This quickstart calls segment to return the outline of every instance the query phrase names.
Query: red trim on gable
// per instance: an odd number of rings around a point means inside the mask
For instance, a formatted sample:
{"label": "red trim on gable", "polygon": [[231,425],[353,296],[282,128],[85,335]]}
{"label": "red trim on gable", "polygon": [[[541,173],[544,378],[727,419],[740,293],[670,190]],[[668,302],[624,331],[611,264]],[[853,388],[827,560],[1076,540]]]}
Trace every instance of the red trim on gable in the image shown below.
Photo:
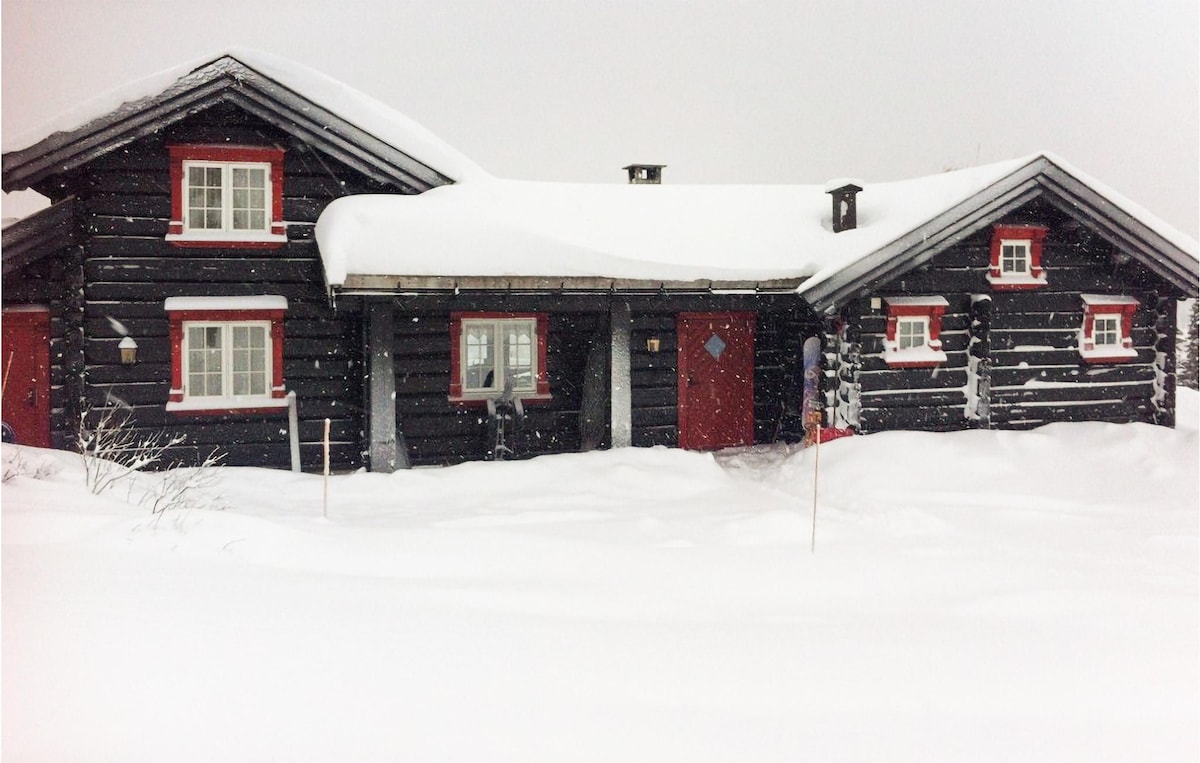
{"label": "red trim on gable", "polygon": [[1044,284],[1018,280],[1012,283],[1005,283],[1001,268],[1001,244],[1003,240],[1024,240],[1030,242],[1030,271],[1027,277],[1031,279],[1043,279],[1045,274],[1042,265],[1043,241],[1048,232],[1048,228],[1044,226],[1024,225],[996,225],[993,229],[990,253],[989,273],[994,290],[1022,290],[1039,288]]}
{"label": "red trim on gable", "polygon": [[[175,236],[183,235],[184,197],[186,189],[183,167],[185,161],[269,163],[272,194],[270,232],[273,236],[284,236],[287,230],[283,220],[283,171],[284,149],[276,147],[192,144],[168,144],[171,193],[171,217],[168,227],[168,235]],[[284,242],[278,241],[228,240],[216,238],[212,240],[171,240],[172,245],[180,247],[239,248],[272,249],[282,247]]]}

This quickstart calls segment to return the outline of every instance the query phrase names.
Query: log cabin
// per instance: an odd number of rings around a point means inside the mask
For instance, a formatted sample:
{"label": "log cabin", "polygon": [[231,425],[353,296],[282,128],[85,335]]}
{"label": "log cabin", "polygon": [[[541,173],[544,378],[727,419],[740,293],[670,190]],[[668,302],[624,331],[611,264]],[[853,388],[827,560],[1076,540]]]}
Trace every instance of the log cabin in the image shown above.
{"label": "log cabin", "polygon": [[130,427],[183,436],[172,461],[192,464],[219,450],[230,464],[288,467],[318,468],[327,418],[334,468],[382,471],[479,459],[655,445],[705,450],[800,439],[826,428],[865,434],[893,429],[1026,428],[1057,421],[1174,422],[1175,303],[1198,293],[1197,243],[1056,156],[1044,154],[907,181],[875,183],[844,179],[818,185],[744,186],[670,185],[659,164],[630,164],[627,184],[540,183],[497,178],[392,108],[295,63],[251,51],[231,51],[126,86],[3,148],[3,190],[36,189],[52,204],[3,230],[4,416],[23,443],[71,449],[88,417],[115,406],[128,413]]}

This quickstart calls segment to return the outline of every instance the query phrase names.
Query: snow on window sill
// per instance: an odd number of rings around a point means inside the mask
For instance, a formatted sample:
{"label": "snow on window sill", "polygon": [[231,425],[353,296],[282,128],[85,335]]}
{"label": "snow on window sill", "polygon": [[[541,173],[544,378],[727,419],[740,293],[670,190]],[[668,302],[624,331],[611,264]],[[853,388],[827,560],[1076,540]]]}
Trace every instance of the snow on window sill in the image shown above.
{"label": "snow on window sill", "polygon": [[908,348],[903,350],[888,350],[882,353],[883,360],[891,367],[901,368],[932,367],[947,362],[946,352],[925,346],[925,347]]}
{"label": "snow on window sill", "polygon": [[1079,351],[1080,355],[1085,362],[1092,363],[1109,363],[1122,362],[1137,358],[1138,354],[1137,350],[1132,348],[1118,348],[1106,346],[1090,350],[1080,349]]}
{"label": "snow on window sill", "polygon": [[1047,285],[1047,279],[1044,274],[1036,277],[1026,275],[1016,276],[993,276],[989,274],[985,277],[994,290],[1012,290],[1035,289]]}
{"label": "snow on window sill", "polygon": [[262,232],[250,232],[237,234],[226,232],[219,233],[199,234],[195,233],[167,234],[164,240],[176,246],[187,247],[261,248],[276,248],[287,244],[287,234],[274,234]]}

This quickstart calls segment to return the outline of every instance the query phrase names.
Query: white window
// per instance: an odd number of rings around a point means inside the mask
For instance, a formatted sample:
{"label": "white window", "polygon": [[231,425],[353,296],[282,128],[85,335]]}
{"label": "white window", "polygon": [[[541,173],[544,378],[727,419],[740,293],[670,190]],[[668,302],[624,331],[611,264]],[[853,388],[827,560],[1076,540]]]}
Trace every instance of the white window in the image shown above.
{"label": "white window", "polygon": [[510,384],[514,392],[535,392],[538,373],[536,365],[537,349],[537,333],[536,320],[532,318],[514,319],[462,319],[462,388],[464,393],[501,392]]}
{"label": "white window", "polygon": [[548,316],[543,313],[518,313],[452,312],[450,321],[451,361],[449,401],[469,405],[479,404],[509,390],[526,402],[551,399],[549,378],[547,372]]}
{"label": "white window", "polygon": [[217,232],[222,233],[269,232],[270,165],[266,163],[240,164],[234,163],[184,162],[186,208],[184,216],[184,232]]}
{"label": "white window", "polygon": [[286,227],[282,218],[283,150],[275,147],[169,144],[172,209],[166,239],[176,246],[191,247],[275,248],[287,243]]}
{"label": "white window", "polygon": [[268,396],[271,386],[270,321],[258,321],[243,323],[220,323],[184,322],[184,398],[228,398],[243,402],[248,398]]}
{"label": "white window", "polygon": [[172,380],[167,409],[186,412],[281,408],[287,405],[283,379],[283,333],[286,299],[279,296],[253,297],[177,297],[166,300],[172,350]]}
{"label": "white window", "polygon": [[1000,263],[1001,277],[1028,276],[1030,272],[1031,248],[1029,240],[1002,240],[1000,246]]}
{"label": "white window", "polygon": [[882,358],[891,367],[931,367],[946,362],[947,357],[942,348],[941,334],[942,318],[950,303],[942,296],[897,296],[883,298],[887,307],[886,333],[884,337]]}
{"label": "white window", "polygon": [[1094,319],[1092,335],[1095,347],[1120,347],[1122,337],[1120,316],[1112,315],[1096,315]]}
{"label": "white window", "polygon": [[1092,363],[1126,362],[1138,358],[1138,352],[1133,343],[1133,330],[1134,318],[1140,303],[1136,298],[1125,295],[1091,294],[1081,294],[1084,309],[1082,329],[1079,333],[1079,352],[1085,362]]}
{"label": "white window", "polygon": [[899,317],[897,321],[896,338],[897,350],[925,347],[929,342],[929,318],[925,316],[918,317]]}
{"label": "white window", "polygon": [[994,290],[1015,290],[1039,288],[1047,284],[1047,276],[1042,262],[1043,246],[1048,230],[1045,226],[1025,225],[998,225],[993,228],[988,272],[986,278]]}

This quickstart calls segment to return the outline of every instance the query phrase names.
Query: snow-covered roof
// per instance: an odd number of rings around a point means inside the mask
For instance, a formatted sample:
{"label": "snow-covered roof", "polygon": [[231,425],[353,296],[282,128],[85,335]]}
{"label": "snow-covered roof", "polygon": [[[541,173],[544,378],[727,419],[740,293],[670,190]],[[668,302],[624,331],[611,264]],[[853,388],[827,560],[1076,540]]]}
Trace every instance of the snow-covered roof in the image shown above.
{"label": "snow-covered roof", "polygon": [[571,184],[495,179],[440,187],[416,196],[356,196],[335,200],[319,218],[317,236],[330,285],[342,285],[349,275],[564,277],[590,277],[655,281],[804,279],[829,271],[898,237],[943,210],[982,190],[1027,160],[1020,160],[901,182],[867,184],[859,199],[858,228],[834,234],[831,223],[831,203],[823,185],[677,185]]}
{"label": "snow-covered roof", "polygon": [[[230,48],[138,80],[91,99],[29,132],[4,137],[3,154],[19,154],[45,141],[54,150],[60,141],[47,140],[63,133],[77,139],[90,136],[89,126],[105,127],[115,122],[135,120],[148,111],[170,107],[177,92],[200,86],[225,73],[239,80],[255,72],[269,80],[257,86],[268,96],[277,95],[290,103],[297,95],[302,101],[294,118],[314,116],[310,104],[356,128],[372,138],[456,181],[488,174],[471,160],[425,128],[391,107],[324,74],[284,58],[245,48]],[[279,86],[291,93],[267,93]]]}
{"label": "snow-covered roof", "polygon": [[[560,279],[601,278],[650,282],[732,281],[750,283],[791,280],[804,292],[837,279],[854,266],[864,271],[876,267],[870,257],[893,258],[924,238],[923,226],[989,196],[1004,180],[1025,190],[1049,168],[1077,177],[1077,172],[1059,158],[1040,155],[898,182],[863,182],[858,203],[858,228],[833,233],[827,184],[754,186],[573,184],[482,178],[412,196],[357,196],[336,200],[321,214],[316,233],[331,287],[374,283],[367,276],[388,276],[395,287],[429,278],[482,279],[498,277]],[[1197,260],[1197,243],[1099,183],[1088,180],[1092,191]]]}

